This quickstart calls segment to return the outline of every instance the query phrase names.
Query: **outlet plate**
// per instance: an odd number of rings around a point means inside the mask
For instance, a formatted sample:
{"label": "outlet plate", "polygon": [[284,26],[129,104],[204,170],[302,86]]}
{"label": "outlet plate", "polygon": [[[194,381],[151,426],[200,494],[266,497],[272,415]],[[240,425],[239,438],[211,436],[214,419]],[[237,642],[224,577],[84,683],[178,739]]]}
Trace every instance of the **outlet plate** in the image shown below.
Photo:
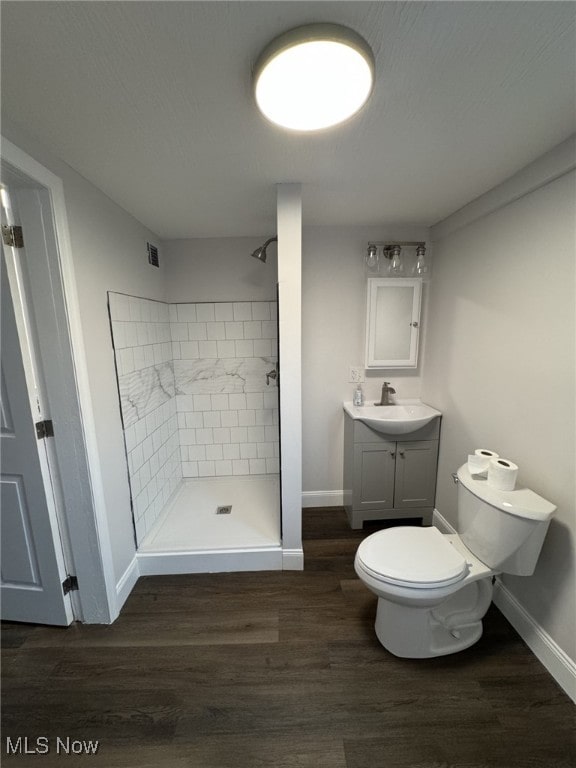
{"label": "outlet plate", "polygon": [[355,366],[351,366],[349,370],[349,383],[364,383],[365,379],[364,368]]}

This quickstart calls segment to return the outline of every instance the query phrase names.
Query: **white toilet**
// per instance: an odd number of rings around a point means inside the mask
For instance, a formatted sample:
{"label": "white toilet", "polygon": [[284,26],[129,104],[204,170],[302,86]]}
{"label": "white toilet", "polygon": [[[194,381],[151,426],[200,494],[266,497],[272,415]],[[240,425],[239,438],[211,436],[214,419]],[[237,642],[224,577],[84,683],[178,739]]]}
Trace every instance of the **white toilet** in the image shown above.
{"label": "white toilet", "polygon": [[355,571],[368,588],[378,596],[375,632],[383,646],[398,657],[427,658],[453,653],[469,647],[482,636],[482,620],[492,600],[492,576],[501,573],[530,576],[534,571],[555,506],[530,490],[499,491],[489,486],[485,478],[470,475],[467,464],[458,469],[458,534],[442,534],[438,529],[401,526],[380,531],[366,538],[359,546],[355,560]]}

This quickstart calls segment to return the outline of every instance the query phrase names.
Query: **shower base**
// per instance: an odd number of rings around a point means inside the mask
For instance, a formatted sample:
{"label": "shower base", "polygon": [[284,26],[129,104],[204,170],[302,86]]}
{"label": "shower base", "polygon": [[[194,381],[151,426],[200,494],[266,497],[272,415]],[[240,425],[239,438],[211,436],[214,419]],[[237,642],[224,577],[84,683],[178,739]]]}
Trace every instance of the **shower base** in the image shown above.
{"label": "shower base", "polygon": [[250,476],[192,479],[183,480],[154,527],[139,546],[137,557],[140,575],[156,575],[160,574],[282,569],[280,514],[280,488],[278,475]]}

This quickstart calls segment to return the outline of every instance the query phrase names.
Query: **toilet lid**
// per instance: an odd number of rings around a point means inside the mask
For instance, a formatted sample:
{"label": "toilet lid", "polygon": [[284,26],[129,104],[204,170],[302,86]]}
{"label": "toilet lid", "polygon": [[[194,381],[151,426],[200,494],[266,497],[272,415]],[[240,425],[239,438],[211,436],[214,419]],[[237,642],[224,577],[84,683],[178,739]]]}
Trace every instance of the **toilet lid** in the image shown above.
{"label": "toilet lid", "polygon": [[449,585],[461,580],[467,573],[467,564],[465,559],[445,537],[434,527],[416,527],[400,526],[381,531],[370,536],[361,543],[357,552],[357,556],[363,567],[376,578],[390,583],[414,587],[430,588]]}

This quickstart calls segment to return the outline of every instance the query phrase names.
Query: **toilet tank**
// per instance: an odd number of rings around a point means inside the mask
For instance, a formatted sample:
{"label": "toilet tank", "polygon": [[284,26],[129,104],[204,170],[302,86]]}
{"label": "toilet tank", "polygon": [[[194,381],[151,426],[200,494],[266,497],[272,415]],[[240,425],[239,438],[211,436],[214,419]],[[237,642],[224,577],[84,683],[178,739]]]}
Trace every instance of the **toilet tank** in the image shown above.
{"label": "toilet tank", "polygon": [[529,489],[521,488],[511,491],[501,491],[489,486],[486,478],[478,475],[472,476],[465,463],[458,471],[458,533],[465,546],[484,563],[495,571],[518,575],[531,575],[534,571],[549,524],[556,507]]}

